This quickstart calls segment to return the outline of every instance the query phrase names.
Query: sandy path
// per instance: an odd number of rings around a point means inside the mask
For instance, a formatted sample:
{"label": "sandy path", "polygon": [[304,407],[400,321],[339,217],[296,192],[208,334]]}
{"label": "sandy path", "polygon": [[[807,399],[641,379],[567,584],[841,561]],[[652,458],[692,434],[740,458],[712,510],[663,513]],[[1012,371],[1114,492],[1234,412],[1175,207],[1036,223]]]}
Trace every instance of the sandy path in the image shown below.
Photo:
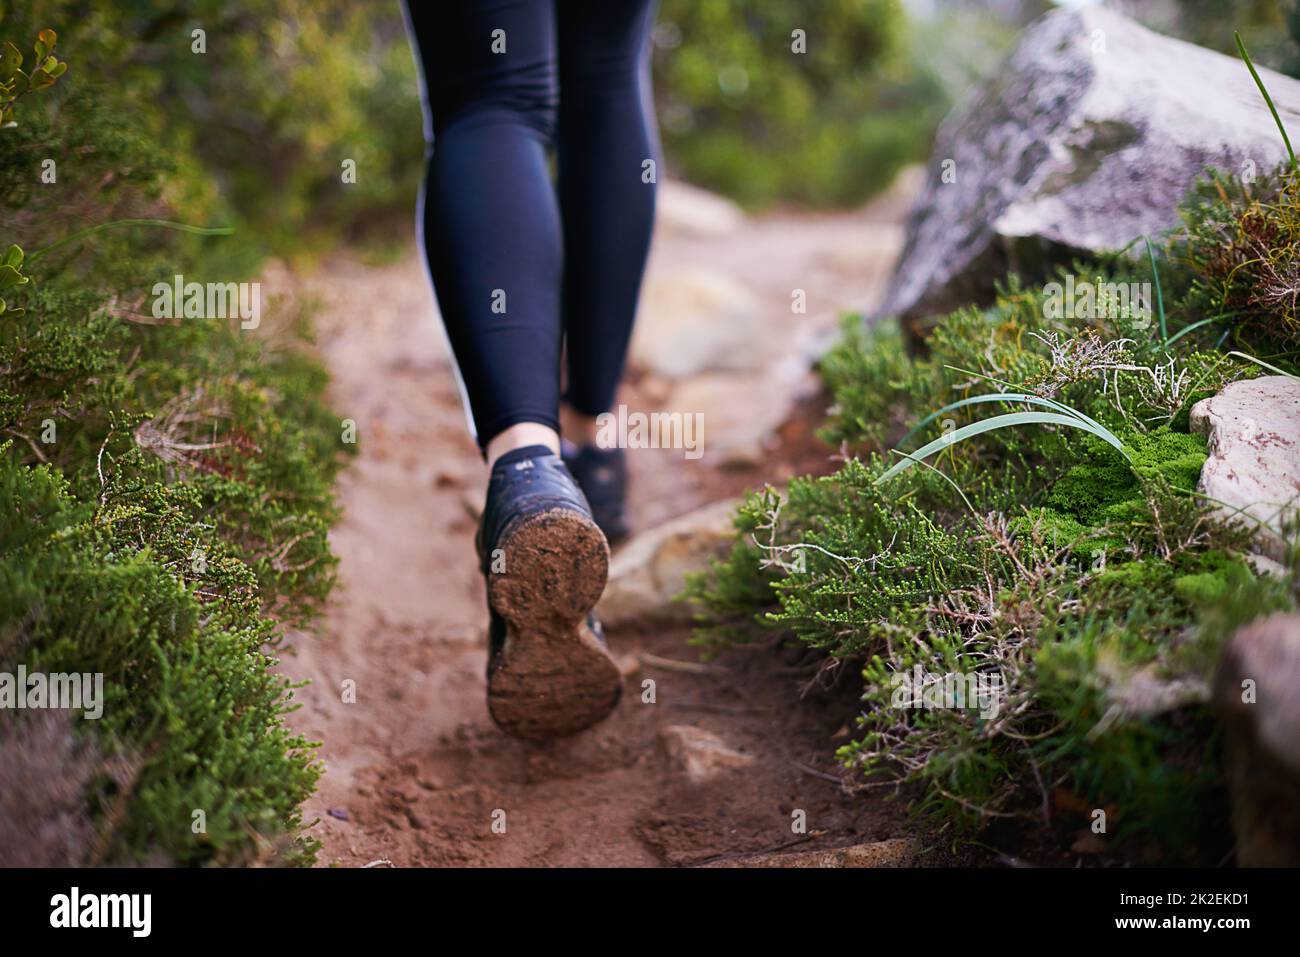
{"label": "sandy path", "polygon": [[[855,704],[845,690],[800,696],[810,668],[769,646],[740,650],[701,673],[651,665],[642,656],[695,661],[681,630],[612,631],[611,647],[628,662],[627,694],[611,720],[571,740],[531,746],[506,738],[491,724],[484,701],[484,590],[473,559],[473,506],[487,474],[470,442],[421,265],[413,252],[393,266],[370,267],[344,258],[297,284],[298,292],[321,300],[317,339],[333,375],[332,406],[356,422],[361,452],[339,482],[344,517],[331,538],[340,563],[340,585],[318,630],[295,636],[281,671],[313,683],[296,693],[303,707],[289,718],[295,728],[322,742],[326,773],[303,815],[324,848],[319,863],[418,865],[649,865],[701,863],[761,850],[834,847],[894,837],[902,831],[897,805],[841,793],[831,755]],[[861,308],[888,263],[878,261],[896,237],[871,239],[867,214],[814,218],[773,216],[730,238],[657,237],[652,270],[701,261],[759,290],[773,324],[789,322],[789,288],[810,287],[820,299],[823,326],[836,308]],[[807,467],[806,448],[801,462],[778,452],[758,467],[721,469],[709,456],[685,469],[679,452],[642,452],[632,455],[637,515],[643,525]],[[686,725],[710,730],[753,761],[709,783],[692,783],[664,751],[665,728]],[[794,811],[806,811],[810,837],[791,831]],[[644,679],[656,681],[655,703],[641,702]],[[347,682],[354,682],[355,701],[345,701]]]}

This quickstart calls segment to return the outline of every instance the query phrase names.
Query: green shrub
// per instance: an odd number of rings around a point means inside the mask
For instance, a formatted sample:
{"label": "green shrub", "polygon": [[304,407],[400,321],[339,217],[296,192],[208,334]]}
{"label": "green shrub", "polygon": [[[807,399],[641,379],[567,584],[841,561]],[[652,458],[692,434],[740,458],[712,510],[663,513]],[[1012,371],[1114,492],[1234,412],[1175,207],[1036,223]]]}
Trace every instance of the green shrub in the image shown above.
{"label": "green shrub", "polygon": [[[1258,579],[1246,562],[1247,534],[1217,519],[1194,489],[1205,457],[1204,439],[1187,433],[1190,406],[1235,379],[1258,374],[1256,365],[1213,348],[1217,334],[1204,325],[1172,339],[1196,317],[1180,307],[1161,319],[1156,310],[1122,309],[1099,298],[1096,318],[1054,319],[1048,289],[1027,289],[1011,279],[990,309],[962,309],[938,323],[924,357],[909,357],[895,324],[868,330],[854,317],[820,369],[834,401],[822,435],[850,456],[837,473],[755,493],[737,515],[738,542],[730,556],[690,582],[687,591],[700,607],[699,639],[715,648],[776,629],[834,656],[863,661],[864,701],[856,738],[838,756],[874,785],[913,782],[921,786],[917,808],[961,825],[967,836],[1002,819],[1040,819],[1045,806],[1105,808],[1122,852],[1141,860],[1217,862],[1225,852],[1226,806],[1206,688],[1221,644],[1237,625],[1261,613],[1297,605],[1297,577]],[[943,709],[900,707],[899,682],[920,667],[922,675],[964,677],[1005,693]],[[1019,410],[1043,411],[1047,404],[1090,419],[1116,439],[1120,449],[1083,429],[1025,423],[946,441],[970,423]],[[1097,284],[1152,282],[1150,271],[1118,256],[1070,267]],[[1190,276],[1162,253],[1158,263],[1168,303],[1188,301]],[[938,437],[937,451],[923,463],[882,481],[888,466]],[[997,392],[1026,398],[958,403]],[[1076,831],[1092,823],[1080,813]]]}
{"label": "green shrub", "polygon": [[1252,184],[1216,173],[1197,188],[1184,210],[1185,228],[1175,249],[1176,258],[1193,276],[1186,298],[1189,315],[1198,316],[1221,340],[1228,338],[1240,349],[1253,342],[1264,344],[1270,357],[1296,359],[1300,354],[1300,241],[1300,171],[1289,169],[1262,176]]}
{"label": "green shrub", "polygon": [[[290,699],[287,685],[269,671],[282,622],[307,623],[332,584],[334,564],[326,536],[336,513],[331,492],[338,422],[319,402],[324,375],[315,363],[287,346],[272,347],[221,321],[185,320],[174,326],[141,326],[111,315],[92,293],[45,278],[0,325],[0,430],[11,437],[0,450],[4,481],[0,507],[0,666],[5,670],[103,672],[110,694],[103,721],[91,723],[107,749],[145,755],[129,785],[130,799],[106,828],[96,852],[108,861],[163,854],[170,861],[233,863],[266,852],[259,842],[297,832],[297,808],[318,774],[307,743],[282,727]],[[206,814],[206,833],[191,833],[191,814],[198,808]]]}
{"label": "green shrub", "polygon": [[[285,728],[292,688],[271,669],[284,626],[310,623],[333,584],[335,562],[326,535],[337,514],[331,484],[342,459],[339,420],[322,402],[326,374],[308,348],[307,315],[302,307],[272,301],[256,333],[219,318],[156,319],[149,305],[154,284],[178,273],[231,283],[255,274],[262,252],[300,249],[291,233],[347,229],[359,209],[301,198],[337,175],[338,163],[257,185],[257,166],[272,143],[304,142],[312,126],[290,127],[255,85],[271,82],[268,49],[212,57],[220,38],[250,32],[226,18],[254,15],[297,23],[304,45],[330,22],[359,27],[318,5],[205,6],[188,12],[163,4],[81,5],[65,2],[43,5],[41,15],[60,14],[58,48],[70,65],[56,86],[20,100],[15,126],[0,131],[0,190],[7,196],[1,249],[8,279],[0,323],[0,671],[102,672],[107,696],[103,718],[55,727],[13,711],[0,715],[0,744],[11,776],[42,794],[60,790],[43,782],[66,778],[63,810],[34,825],[62,847],[52,858],[67,863],[222,863],[310,861],[315,843],[300,837],[299,807],[319,775],[309,742]],[[355,116],[384,73],[367,69],[338,76],[338,116]],[[237,117],[251,131],[269,125],[247,150],[206,142],[219,120]],[[187,93],[160,95],[183,78],[159,69],[192,56],[214,68]],[[234,235],[218,238],[138,222],[234,223]],[[190,53],[189,18],[210,16],[208,61]],[[0,22],[4,36],[36,35],[32,10],[22,6]],[[238,152],[224,172],[247,177],[247,188],[208,179],[209,166]],[[326,156],[343,127],[323,119],[315,149]],[[45,841],[27,831],[0,837],[11,850]],[[273,220],[284,234],[246,243],[249,231]],[[181,118],[212,82],[213,104]],[[48,751],[76,757],[66,769]]]}

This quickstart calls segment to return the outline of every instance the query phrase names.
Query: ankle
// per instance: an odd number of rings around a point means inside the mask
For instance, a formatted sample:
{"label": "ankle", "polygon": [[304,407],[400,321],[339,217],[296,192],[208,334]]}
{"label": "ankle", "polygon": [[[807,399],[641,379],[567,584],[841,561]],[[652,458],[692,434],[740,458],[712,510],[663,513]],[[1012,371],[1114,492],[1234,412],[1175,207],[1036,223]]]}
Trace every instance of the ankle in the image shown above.
{"label": "ankle", "polygon": [[560,418],[562,434],[565,439],[577,447],[597,446],[600,427],[598,417],[586,415],[566,405],[561,408]]}
{"label": "ankle", "polygon": [[559,436],[554,429],[540,423],[524,422],[511,426],[494,436],[487,444],[486,453],[487,464],[490,469],[501,456],[513,450],[538,445],[547,446],[555,456],[560,454],[560,443]]}

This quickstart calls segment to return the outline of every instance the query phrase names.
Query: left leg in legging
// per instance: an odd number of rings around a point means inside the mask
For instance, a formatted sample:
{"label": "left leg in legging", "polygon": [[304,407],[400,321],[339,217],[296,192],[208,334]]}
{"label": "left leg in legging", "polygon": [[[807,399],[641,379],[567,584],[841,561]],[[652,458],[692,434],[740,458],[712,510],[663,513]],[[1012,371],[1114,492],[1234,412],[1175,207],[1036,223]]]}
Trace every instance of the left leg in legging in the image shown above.
{"label": "left leg in legging", "polygon": [[624,364],[653,226],[656,185],[645,170],[647,160],[659,161],[648,82],[649,35],[654,20],[655,0],[556,0],[560,98],[557,156],[559,197],[564,240],[563,311],[567,360],[566,403],[583,417],[594,417],[611,408]]}

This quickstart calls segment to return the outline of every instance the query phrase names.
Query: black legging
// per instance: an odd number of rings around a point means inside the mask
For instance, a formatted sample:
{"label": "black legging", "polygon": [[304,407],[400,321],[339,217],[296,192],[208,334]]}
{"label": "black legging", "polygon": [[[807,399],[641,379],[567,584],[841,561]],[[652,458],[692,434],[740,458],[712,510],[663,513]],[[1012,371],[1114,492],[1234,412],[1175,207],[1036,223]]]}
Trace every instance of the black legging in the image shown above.
{"label": "black legging", "polygon": [[[653,21],[655,0],[451,0],[445,3],[414,3],[408,9],[425,83],[426,137],[431,146],[423,200],[423,239],[438,302],[466,390],[480,446],[511,425],[533,421],[558,429],[562,339],[567,360],[566,401],[579,413],[594,416],[610,409],[622,371],[652,229],[655,187],[647,162],[658,157],[647,84],[648,33]],[[557,184],[551,182],[547,151],[556,150]]]}

